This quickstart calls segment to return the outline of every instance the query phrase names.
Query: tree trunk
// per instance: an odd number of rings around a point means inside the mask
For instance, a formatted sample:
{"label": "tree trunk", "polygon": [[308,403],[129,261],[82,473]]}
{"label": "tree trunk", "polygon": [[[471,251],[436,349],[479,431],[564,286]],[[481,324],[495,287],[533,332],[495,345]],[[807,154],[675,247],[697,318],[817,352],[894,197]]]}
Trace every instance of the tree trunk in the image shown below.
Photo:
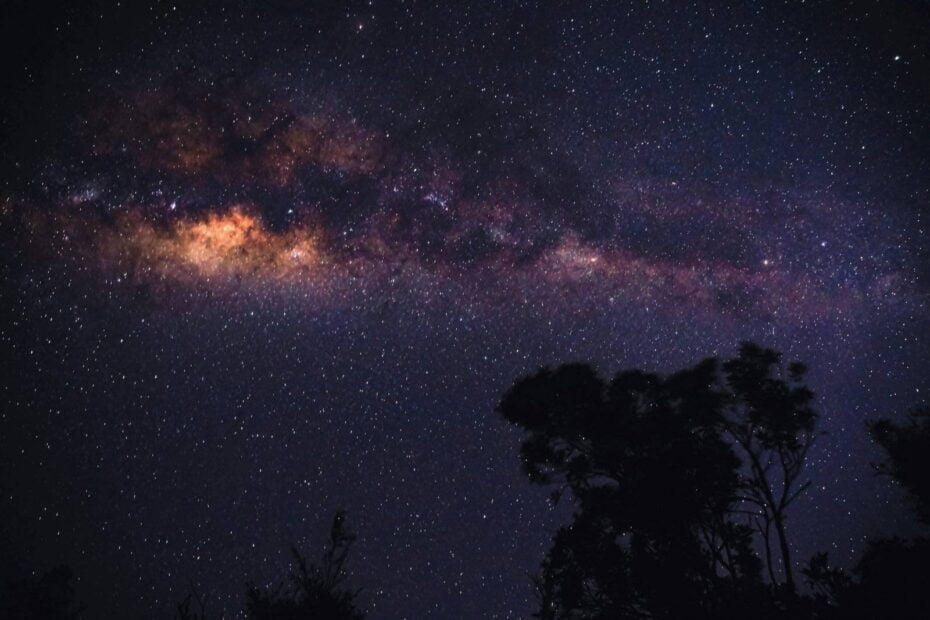
{"label": "tree trunk", "polygon": [[789,593],[794,594],[796,590],[790,558],[790,551],[787,540],[782,514],[776,511],[774,515],[774,520],[781,550],[782,557],[785,576],[785,585],[787,586]]}

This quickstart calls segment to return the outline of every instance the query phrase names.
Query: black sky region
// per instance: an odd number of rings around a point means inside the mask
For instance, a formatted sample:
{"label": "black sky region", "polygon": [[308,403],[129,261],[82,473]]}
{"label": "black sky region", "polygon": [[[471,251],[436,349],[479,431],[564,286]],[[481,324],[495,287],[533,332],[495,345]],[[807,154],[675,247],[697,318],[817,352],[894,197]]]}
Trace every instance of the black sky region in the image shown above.
{"label": "black sky region", "polygon": [[164,617],[194,582],[227,615],[241,608],[244,582],[272,583],[286,571],[290,543],[316,553],[334,511],[344,507],[359,538],[349,567],[371,617],[526,617],[534,605],[529,579],[565,514],[519,472],[518,435],[494,414],[494,405],[514,379],[547,364],[590,359],[606,374],[630,366],[668,372],[751,339],[809,363],[826,434],[812,456],[813,487],[798,507],[806,527],[790,532],[800,560],[825,546],[841,565],[856,561],[866,536],[908,533],[900,497],[868,468],[878,456],[863,427],[867,418],[899,415],[929,394],[930,10],[925,2],[300,2],[294,1],[45,3],[13,1],[0,6],[4,65],[0,112],[3,388],[0,403],[0,545],[13,577],[67,562],[77,575],[78,592],[118,617]]}

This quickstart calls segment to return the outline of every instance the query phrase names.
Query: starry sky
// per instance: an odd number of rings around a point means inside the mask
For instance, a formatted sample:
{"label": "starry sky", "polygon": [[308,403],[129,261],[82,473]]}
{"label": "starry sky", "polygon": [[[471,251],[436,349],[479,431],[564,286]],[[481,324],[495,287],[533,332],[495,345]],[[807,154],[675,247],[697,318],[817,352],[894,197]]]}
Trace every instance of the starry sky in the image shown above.
{"label": "starry sky", "polygon": [[591,360],[605,375],[630,366],[669,372],[707,356],[731,354],[749,338],[809,363],[825,434],[811,456],[812,489],[796,508],[791,536],[799,562],[820,549],[845,566],[855,562],[867,536],[907,533],[911,525],[897,493],[868,466],[880,456],[864,430],[865,419],[901,415],[930,395],[930,8],[925,2],[476,2],[239,0],[225,3],[95,2],[65,7],[15,0],[0,7],[4,66],[0,112],[0,228],[3,376],[0,398],[0,540],[13,576],[68,563],[92,609],[139,617],[168,617],[193,582],[214,613],[236,614],[247,582],[274,583],[286,573],[291,543],[316,557],[335,509],[345,508],[358,539],[349,568],[371,617],[524,617],[535,608],[530,579],[566,512],[519,473],[519,435],[493,413],[498,398],[515,379],[544,365]]}

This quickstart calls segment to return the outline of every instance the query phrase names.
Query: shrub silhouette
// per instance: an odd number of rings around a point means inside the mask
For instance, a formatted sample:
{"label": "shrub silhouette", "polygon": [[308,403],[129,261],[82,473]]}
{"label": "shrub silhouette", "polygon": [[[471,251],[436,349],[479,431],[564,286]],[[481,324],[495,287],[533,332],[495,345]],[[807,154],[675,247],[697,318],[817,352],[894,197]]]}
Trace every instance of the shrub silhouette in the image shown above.
{"label": "shrub silhouette", "polygon": [[346,576],[344,566],[355,537],[345,527],[345,512],[339,510],[333,518],[328,546],[319,565],[308,563],[295,547],[291,549],[296,568],[288,577],[288,581],[272,589],[265,589],[252,585],[248,585],[246,605],[248,617],[257,620],[301,620],[308,619],[357,620],[366,617],[354,604],[358,592],[345,589]]}
{"label": "shrub silhouette", "polygon": [[83,617],[85,606],[75,602],[75,593],[71,584],[72,572],[68,566],[61,565],[35,578],[27,578],[8,584],[4,598],[0,603],[0,617],[11,620],[77,620]]}

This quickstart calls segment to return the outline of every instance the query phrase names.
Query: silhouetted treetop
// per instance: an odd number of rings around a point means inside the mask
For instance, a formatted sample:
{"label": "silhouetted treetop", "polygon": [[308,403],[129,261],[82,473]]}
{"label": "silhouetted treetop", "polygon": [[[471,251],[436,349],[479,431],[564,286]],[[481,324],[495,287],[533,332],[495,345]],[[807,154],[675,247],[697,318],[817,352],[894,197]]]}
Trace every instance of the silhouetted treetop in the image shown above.
{"label": "silhouetted treetop", "polygon": [[[611,488],[618,502],[628,503],[628,518],[656,527],[665,520],[666,510],[651,511],[660,497],[659,507],[678,503],[680,511],[692,512],[709,503],[727,501],[735,492],[737,459],[732,449],[711,430],[722,422],[723,395],[715,387],[716,361],[706,361],[692,369],[664,378],[656,374],[633,371],[620,373],[607,384],[588,365],[572,364],[553,370],[545,369],[518,382],[503,398],[499,408],[505,418],[529,431],[522,447],[523,467],[534,482],[569,487],[580,501],[604,501],[603,488]],[[714,476],[705,469],[676,467],[678,463],[704,461],[710,467],[720,465]]]}
{"label": "silhouetted treetop", "polygon": [[[777,599],[791,600],[795,589],[787,533],[787,509],[808,485],[800,478],[808,449],[815,438],[816,413],[813,393],[804,383],[806,369],[801,363],[783,364],[780,353],[746,342],[736,357],[722,362],[712,358],[669,375],[626,369],[605,382],[588,364],[573,364],[543,369],[514,383],[499,402],[498,413],[527,432],[521,446],[521,465],[533,483],[552,486],[556,502],[568,490],[577,508],[571,524],[557,533],[536,582],[540,600],[539,617],[698,618],[736,617],[765,606],[775,612]],[[770,586],[761,577],[762,562],[753,548],[754,532],[760,538]]]}
{"label": "silhouetted treetop", "polygon": [[817,416],[813,407],[814,393],[803,383],[807,370],[806,365],[795,361],[782,368],[782,354],[770,349],[764,349],[753,343],[744,343],[740,349],[738,357],[727,361],[723,365],[732,401],[744,408],[742,421],[750,427],[764,448],[779,448],[796,449],[805,434],[813,431]]}

